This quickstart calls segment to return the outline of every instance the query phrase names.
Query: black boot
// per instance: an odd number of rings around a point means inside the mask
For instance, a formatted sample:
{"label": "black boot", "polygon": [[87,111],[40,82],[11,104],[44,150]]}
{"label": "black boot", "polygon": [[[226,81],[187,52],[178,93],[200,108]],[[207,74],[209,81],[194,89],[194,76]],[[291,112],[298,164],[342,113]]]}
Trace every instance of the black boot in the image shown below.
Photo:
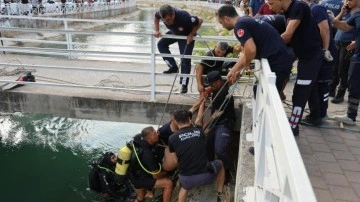
{"label": "black boot", "polygon": [[331,101],[332,103],[336,104],[340,103],[344,101],[345,90],[338,90],[335,96]]}
{"label": "black boot", "polygon": [[167,70],[162,72],[165,74],[169,74],[176,73],[178,72],[178,69],[176,68],[170,68]]}
{"label": "black boot", "polygon": [[183,94],[187,93],[188,91],[187,85],[182,85],[182,87],[180,93]]}

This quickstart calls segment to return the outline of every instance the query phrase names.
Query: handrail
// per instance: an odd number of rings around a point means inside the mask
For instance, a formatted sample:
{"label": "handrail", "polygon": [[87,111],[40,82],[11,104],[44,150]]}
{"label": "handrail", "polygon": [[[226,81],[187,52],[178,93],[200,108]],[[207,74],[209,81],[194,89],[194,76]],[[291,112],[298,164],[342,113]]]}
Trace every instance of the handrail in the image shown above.
{"label": "handrail", "polygon": [[[275,83],[276,78],[275,74],[271,72],[269,64],[266,59],[261,59],[261,63],[257,61],[255,67],[255,74],[258,82],[257,87],[256,100],[253,98],[252,107],[252,134],[254,137],[255,157],[255,179],[254,183],[255,195],[251,197],[256,201],[261,202],[265,201],[274,202],[280,201],[303,202],[313,202],[317,201],[307,173],[294,137],[291,130],[287,117],[276,88]],[[235,199],[237,202],[239,199]]]}
{"label": "handrail", "polygon": [[[113,69],[99,68],[99,70],[93,68],[75,67],[64,67],[51,65],[25,64],[7,64],[2,61],[0,65],[12,67],[19,66],[34,68],[60,69],[75,70],[111,72],[149,75],[150,81],[150,90],[144,90],[144,92],[150,92],[150,101],[154,102],[157,94],[165,93],[156,89],[157,87],[155,81],[158,76],[172,77],[174,75],[166,75],[156,71],[156,63],[161,60],[161,57],[168,56],[176,58],[190,58],[194,61],[199,61],[203,59],[207,59],[227,61],[236,61],[236,58],[229,58],[202,56],[183,56],[174,50],[175,54],[159,54],[156,45],[157,39],[153,36],[153,32],[144,32],[140,33],[128,32],[85,31],[67,27],[72,21],[91,22],[94,20],[83,20],[64,18],[45,18],[52,21],[62,21],[64,25],[64,29],[24,28],[9,26],[0,28],[4,31],[14,31],[24,33],[51,33],[51,35],[63,35],[67,36],[59,41],[52,39],[26,39],[22,41],[24,37],[14,38],[1,37],[0,39],[9,42],[26,42],[28,47],[19,47],[8,43],[0,47],[0,51],[30,54],[35,54],[55,56],[64,56],[70,59],[91,57],[114,58],[140,59],[149,63],[149,71],[121,71]],[[88,50],[82,49],[78,49],[74,46],[99,46],[99,44],[88,42],[75,42],[72,37],[74,34],[92,36],[98,35],[99,36],[138,36],[148,38],[141,48],[141,51],[125,51],[113,50],[111,46],[115,47],[119,46],[123,47],[123,44],[106,44],[112,50],[102,50],[94,49]],[[207,36],[203,37],[194,37],[195,40],[210,41],[226,41],[237,42],[236,39],[228,37]],[[63,47],[55,47],[41,48],[33,44],[42,43],[43,40],[47,44],[61,44]],[[92,86],[62,84],[61,86],[88,88],[96,88]],[[163,38],[169,38],[186,39],[185,36],[164,35]],[[38,17],[26,17],[27,20],[38,20]],[[136,89],[117,88],[113,89],[131,91]],[[21,83],[28,85],[42,85],[41,83]],[[188,76],[190,79],[195,77],[193,74],[187,75],[178,74],[181,76]],[[5,80],[0,80],[0,82],[17,83],[17,82]],[[96,22],[108,23],[108,20],[96,20]],[[22,16],[14,16],[20,19],[25,18]],[[235,95],[235,97],[244,97],[240,95]],[[126,23],[125,20],[119,23]],[[58,83],[53,85],[59,86]],[[112,89],[110,88],[102,88],[105,89]]]}

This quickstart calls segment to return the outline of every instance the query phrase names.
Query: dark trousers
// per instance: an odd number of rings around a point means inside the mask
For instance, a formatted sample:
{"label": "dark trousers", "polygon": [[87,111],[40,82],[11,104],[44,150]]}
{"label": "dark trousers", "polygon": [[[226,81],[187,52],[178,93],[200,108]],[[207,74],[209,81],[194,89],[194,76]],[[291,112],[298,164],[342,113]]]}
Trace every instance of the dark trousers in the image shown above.
{"label": "dark trousers", "polygon": [[[287,81],[289,77],[290,73],[290,71],[288,72],[275,72],[276,78],[275,85],[278,91],[279,94],[283,89],[283,87]],[[255,83],[255,85],[253,87],[254,99],[256,99],[257,87],[257,83]]]}
{"label": "dark trousers", "polygon": [[230,167],[231,162],[227,149],[229,143],[230,137],[230,132],[229,128],[225,125],[216,125],[213,129],[211,133],[208,134],[206,142],[206,146],[208,159],[209,161],[213,161],[216,155],[217,159],[218,159],[222,161],[225,169],[229,169]]}
{"label": "dark trousers", "polygon": [[[320,118],[324,118],[327,114],[329,95],[330,88],[329,85],[332,75],[332,69],[334,65],[333,61],[330,62],[324,61],[320,69],[317,79],[317,85],[314,86],[315,90],[315,93],[317,90],[318,94],[317,95],[315,94],[311,94],[309,98],[308,103],[310,111],[310,116],[319,118],[317,117],[319,116],[315,114],[320,114]],[[318,101],[319,105],[315,103],[313,103]],[[335,57],[335,55],[332,56]]]}
{"label": "dark trousers", "polygon": [[[179,39],[161,38],[157,44],[159,52],[163,54],[171,54],[169,47],[171,44],[178,43],[179,50],[181,55],[192,55],[192,52],[194,47],[195,41],[193,41],[189,44],[188,45],[186,40]],[[191,59],[188,59],[182,58],[180,64],[181,62],[181,74],[189,74],[191,70]],[[176,62],[173,57],[163,57],[163,59],[168,66],[172,69],[178,69]],[[180,84],[184,85],[188,85],[189,79],[188,77],[180,77]],[[173,33],[169,31],[165,34],[171,34]]]}
{"label": "dark trousers", "polygon": [[347,89],[348,85],[348,73],[350,62],[350,58],[353,54],[353,51],[347,51],[346,48],[351,42],[337,42],[336,44],[338,52],[338,59],[335,64],[333,68],[332,76],[332,80],[330,84],[330,90],[332,91],[336,90],[336,88],[339,84],[338,90],[342,90],[344,91]]}
{"label": "dark trousers", "polygon": [[297,79],[293,91],[292,101],[293,103],[293,107],[291,115],[289,121],[293,129],[296,128],[301,120],[305,106],[308,100],[312,103],[314,118],[320,118],[320,104],[318,100],[318,89],[317,84],[318,76],[323,60],[323,52],[321,51],[316,55],[311,58],[307,59],[299,59],[297,68],[298,72]]}
{"label": "dark trousers", "polygon": [[360,97],[360,61],[351,61],[350,63],[349,72],[348,87],[349,91],[348,100],[348,106],[347,113],[348,117],[354,120],[355,121],[356,120]]}

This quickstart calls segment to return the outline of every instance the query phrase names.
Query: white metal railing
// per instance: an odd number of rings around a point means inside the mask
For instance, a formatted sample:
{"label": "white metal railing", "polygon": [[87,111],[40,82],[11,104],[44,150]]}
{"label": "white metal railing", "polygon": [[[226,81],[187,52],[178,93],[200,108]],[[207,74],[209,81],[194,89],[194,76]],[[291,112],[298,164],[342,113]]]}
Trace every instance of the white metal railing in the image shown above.
{"label": "white metal railing", "polygon": [[252,106],[252,134],[254,138],[255,156],[255,179],[254,184],[255,194],[252,201],[263,202],[263,201],[276,202],[280,201],[301,202],[315,202],[316,198],[294,137],[289,124],[287,117],[276,88],[275,83],[276,78],[275,74],[271,72],[269,64],[266,59],[262,59],[260,65],[260,61],[256,61],[255,70],[255,74],[258,82],[257,87],[256,99],[253,99]]}
{"label": "white metal railing", "polygon": [[[2,27],[0,25],[1,31],[8,31],[20,33],[27,35],[31,33],[37,33],[40,35],[45,35],[49,33],[53,36],[64,36],[62,40],[35,39],[20,37],[0,37],[0,40],[5,43],[0,49],[6,53],[17,53],[68,57],[70,59],[75,59],[79,58],[84,59],[90,58],[113,59],[117,61],[122,58],[126,58],[126,60],[136,59],[136,62],[143,61],[150,64],[148,71],[130,71],[100,68],[101,70],[92,68],[78,67],[65,67],[50,65],[22,64],[8,64],[3,61],[0,65],[11,67],[19,66],[33,68],[62,69],[74,70],[95,71],[140,74],[146,74],[150,76],[150,89],[140,89],[114,88],[114,90],[141,91],[150,93],[150,101],[156,101],[155,94],[168,94],[168,91],[160,91],[156,89],[155,81],[157,76],[168,76],[173,77],[173,75],[166,75],[156,72],[156,62],[160,60],[162,61],[161,57],[166,56],[171,56],[175,58],[190,58],[194,61],[199,61],[202,59],[206,59],[230,61],[236,61],[236,58],[221,58],[201,56],[183,56],[178,53],[177,47],[171,51],[175,54],[160,54],[157,49],[156,44],[156,39],[153,35],[153,28],[147,32],[138,33],[134,32],[117,32],[78,30],[71,26],[72,22],[94,23],[101,23],[105,24],[109,23],[128,24],[147,24],[150,22],[136,22],[109,20],[94,20],[59,18],[35,17],[13,16],[10,18],[19,19],[25,18],[31,20],[61,21],[64,26],[63,29],[24,28],[14,27],[9,24],[4,23]],[[79,41],[77,42],[73,40],[74,35],[98,36],[106,38],[114,36],[119,38],[129,36],[137,36],[147,38],[147,42],[140,45],[128,44],[122,42],[118,43],[110,42],[110,43],[105,40],[101,42],[83,42]],[[204,36],[202,37],[194,37],[195,40],[200,40],[205,42],[212,41],[219,41],[238,42],[232,37]],[[99,88],[110,89],[106,87],[59,84],[53,84],[37,82],[35,83],[27,83],[27,85],[46,85],[88,88],[101,89]],[[133,51],[107,50],[109,51],[99,50],[103,47],[119,47],[140,48],[140,51]],[[39,48],[36,44],[40,43],[45,44],[57,45],[58,47]],[[183,36],[164,35],[165,38],[176,38],[187,39]],[[77,47],[95,46],[94,50],[84,50]],[[28,44],[26,47],[15,45],[19,42]],[[179,74],[179,76],[187,76],[194,79],[194,74],[186,75]],[[17,83],[14,81],[0,80],[0,82],[13,83]],[[241,95],[235,95],[236,98]]]}
{"label": "white metal railing", "polygon": [[42,16],[46,16],[64,14],[71,14],[85,12],[91,12],[105,10],[117,9],[122,8],[126,8],[136,6],[136,0],[127,0],[121,1],[117,1],[105,2],[103,1],[90,3],[86,1],[83,3],[73,3],[68,1],[64,4],[57,2],[51,3],[53,4],[47,3],[33,5],[30,3],[26,4],[18,3],[1,3],[0,6],[1,9],[0,12],[1,15],[17,15],[36,16],[40,15]]}

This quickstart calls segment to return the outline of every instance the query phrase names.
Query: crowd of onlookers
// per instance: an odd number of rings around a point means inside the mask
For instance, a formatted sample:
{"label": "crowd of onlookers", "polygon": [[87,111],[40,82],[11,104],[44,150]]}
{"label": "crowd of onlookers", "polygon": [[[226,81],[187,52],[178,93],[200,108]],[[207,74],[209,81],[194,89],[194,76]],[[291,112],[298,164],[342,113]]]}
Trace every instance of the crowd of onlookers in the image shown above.
{"label": "crowd of onlookers", "polygon": [[120,4],[125,2],[127,0],[67,0],[14,0],[8,1],[10,0],[5,0],[3,5],[1,3],[1,14],[18,15],[38,14],[39,13],[43,14],[48,13],[61,13],[65,14],[68,11],[82,11],[86,8],[92,9],[96,5],[115,5]]}

